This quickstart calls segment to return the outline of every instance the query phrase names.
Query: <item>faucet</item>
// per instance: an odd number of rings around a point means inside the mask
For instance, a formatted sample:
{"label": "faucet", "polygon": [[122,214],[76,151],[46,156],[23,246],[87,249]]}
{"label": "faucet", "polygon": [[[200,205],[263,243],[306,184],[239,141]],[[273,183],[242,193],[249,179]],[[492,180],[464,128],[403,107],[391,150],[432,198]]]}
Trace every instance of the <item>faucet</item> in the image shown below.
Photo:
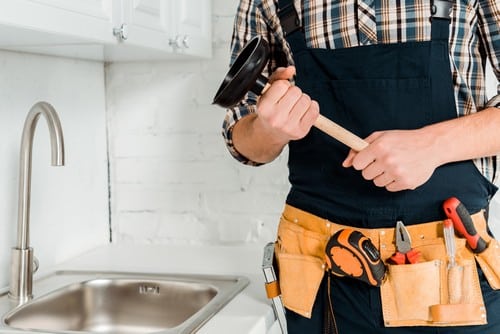
{"label": "faucet", "polygon": [[33,105],[26,118],[22,135],[20,154],[18,209],[17,244],[12,250],[10,282],[9,297],[22,303],[32,298],[32,288],[34,265],[33,249],[29,245],[30,198],[32,150],[34,133],[40,115],[44,116],[47,122],[50,134],[52,157],[51,162],[53,166],[60,166],[64,165],[64,143],[62,130],[59,118],[53,106],[46,102],[41,101]]}

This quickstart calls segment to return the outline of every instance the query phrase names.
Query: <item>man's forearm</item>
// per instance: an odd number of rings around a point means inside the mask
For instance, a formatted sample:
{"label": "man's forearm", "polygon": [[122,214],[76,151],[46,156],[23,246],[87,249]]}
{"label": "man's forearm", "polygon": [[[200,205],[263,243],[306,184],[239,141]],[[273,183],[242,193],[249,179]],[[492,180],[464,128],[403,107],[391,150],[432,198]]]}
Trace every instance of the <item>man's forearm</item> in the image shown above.
{"label": "man's forearm", "polygon": [[365,179],[373,181],[376,186],[383,187],[390,191],[397,191],[409,189],[414,189],[427,181],[438,167],[447,163],[500,154],[500,110],[496,108],[489,108],[477,113],[430,125],[423,128],[412,130],[391,130],[375,132],[365,139],[369,143],[368,147],[358,152],[351,151],[343,163],[346,168],[352,167],[360,171]]}
{"label": "man's forearm", "polygon": [[288,141],[281,138],[276,138],[275,134],[274,134],[263,126],[261,122],[258,121],[258,116],[255,114],[249,114],[238,121],[234,126],[232,136],[234,146],[238,152],[247,158],[255,162],[266,163],[275,159],[281,152]]}
{"label": "man's forearm", "polygon": [[447,121],[431,125],[423,129],[427,133],[435,139],[436,146],[439,156],[440,164],[471,159],[500,154],[500,109],[496,108],[488,108],[479,112],[470,115]]}

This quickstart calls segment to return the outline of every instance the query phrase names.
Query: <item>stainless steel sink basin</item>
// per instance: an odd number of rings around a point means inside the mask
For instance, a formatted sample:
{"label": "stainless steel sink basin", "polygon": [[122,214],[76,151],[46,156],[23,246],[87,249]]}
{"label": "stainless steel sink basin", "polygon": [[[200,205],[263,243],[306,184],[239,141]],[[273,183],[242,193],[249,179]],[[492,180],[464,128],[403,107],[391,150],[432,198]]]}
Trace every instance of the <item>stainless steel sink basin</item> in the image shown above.
{"label": "stainless steel sink basin", "polygon": [[[61,333],[112,333],[116,334],[149,333],[192,333],[198,329],[246,286],[249,282],[246,278],[238,276],[219,276],[173,275],[101,272],[60,271],[35,282],[35,299],[5,312],[2,325],[17,329]],[[2,295],[0,301],[0,305],[5,307],[9,297]]]}

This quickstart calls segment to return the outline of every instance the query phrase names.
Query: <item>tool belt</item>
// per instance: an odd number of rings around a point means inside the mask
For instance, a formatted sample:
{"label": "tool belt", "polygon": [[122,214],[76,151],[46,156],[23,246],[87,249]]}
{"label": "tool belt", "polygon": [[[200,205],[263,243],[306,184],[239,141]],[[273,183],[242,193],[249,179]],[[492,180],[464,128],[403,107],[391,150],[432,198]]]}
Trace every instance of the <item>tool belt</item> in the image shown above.
{"label": "tool belt", "polygon": [[[478,262],[493,289],[500,289],[500,249],[497,241],[488,236],[484,215],[482,211],[471,216],[477,231],[488,243],[488,248],[480,254],[474,254],[466,247],[465,239],[456,237],[456,265],[449,271],[443,233],[443,221],[435,221],[406,227],[412,238],[412,246],[422,254],[417,264],[391,265],[386,262],[396,252],[394,228],[356,229],[370,239],[380,252],[381,259],[387,264],[387,274],[380,288],[384,321],[385,327],[414,326],[456,326],[485,324],[487,320],[476,264]],[[279,287],[285,307],[305,317],[310,318],[313,305],[321,282],[327,268],[325,261],[325,247],[330,237],[339,230],[351,227],[334,223],[286,204],[280,221],[275,251],[279,272]]]}

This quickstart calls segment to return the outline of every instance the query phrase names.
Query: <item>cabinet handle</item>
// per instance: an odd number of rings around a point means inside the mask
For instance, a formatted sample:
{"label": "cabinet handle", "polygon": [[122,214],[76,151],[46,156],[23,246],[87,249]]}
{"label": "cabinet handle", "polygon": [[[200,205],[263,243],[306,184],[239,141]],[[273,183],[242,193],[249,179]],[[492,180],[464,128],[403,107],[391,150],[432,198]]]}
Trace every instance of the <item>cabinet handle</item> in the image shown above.
{"label": "cabinet handle", "polygon": [[174,50],[176,49],[180,49],[181,47],[180,36],[178,35],[174,38],[170,38],[169,41],[169,46],[171,46]]}
{"label": "cabinet handle", "polygon": [[188,37],[190,36],[186,35],[185,35],[182,41],[182,43],[185,49],[186,47],[186,49],[189,48],[189,39]]}
{"label": "cabinet handle", "polygon": [[113,35],[115,36],[122,41],[127,40],[128,36],[128,25],[124,23],[119,27],[114,28],[113,31]]}
{"label": "cabinet handle", "polygon": [[176,37],[174,38],[169,39],[169,46],[170,46],[174,49],[188,49],[189,47],[189,40],[188,35],[184,35],[182,38],[180,35],[176,35]]}

